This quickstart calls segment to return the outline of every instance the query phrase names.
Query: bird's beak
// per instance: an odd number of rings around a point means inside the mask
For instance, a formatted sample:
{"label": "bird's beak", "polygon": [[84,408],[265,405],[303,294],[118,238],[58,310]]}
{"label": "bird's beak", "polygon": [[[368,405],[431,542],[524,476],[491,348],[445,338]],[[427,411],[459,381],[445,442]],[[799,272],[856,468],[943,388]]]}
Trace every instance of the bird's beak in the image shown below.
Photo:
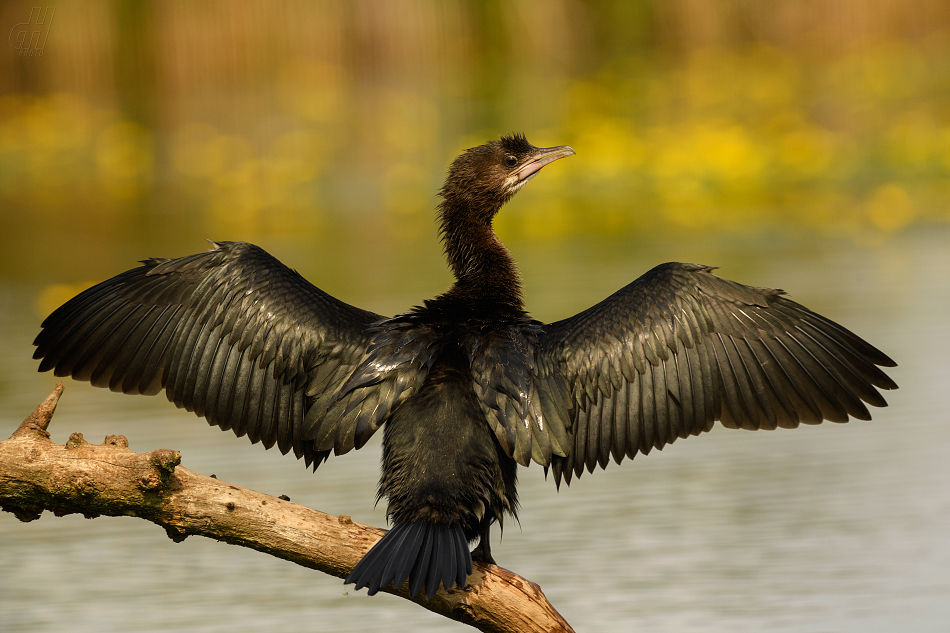
{"label": "bird's beak", "polygon": [[549,148],[539,148],[528,162],[521,166],[515,173],[518,182],[525,182],[538,172],[541,169],[548,164],[559,159],[576,154],[571,146],[558,146]]}

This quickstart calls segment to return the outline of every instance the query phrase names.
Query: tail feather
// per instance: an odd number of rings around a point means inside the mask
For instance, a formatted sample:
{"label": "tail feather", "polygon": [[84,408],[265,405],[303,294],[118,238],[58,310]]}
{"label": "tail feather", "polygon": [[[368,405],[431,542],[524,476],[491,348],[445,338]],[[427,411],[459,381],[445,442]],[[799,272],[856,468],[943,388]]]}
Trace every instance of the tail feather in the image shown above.
{"label": "tail feather", "polygon": [[419,555],[415,557],[415,560],[409,574],[409,584],[410,594],[413,596],[417,595],[422,588],[427,574],[430,560],[433,554],[432,538],[432,534],[430,530],[425,530],[423,543],[419,551]]}
{"label": "tail feather", "polygon": [[[469,556],[465,557],[465,568],[460,567],[458,572],[460,580],[456,584],[464,585],[466,577],[472,574],[473,570],[472,558],[469,552]],[[457,541],[457,547],[470,552],[468,548],[468,542],[464,534],[460,529],[455,534]]]}
{"label": "tail feather", "polygon": [[346,579],[345,584],[355,583],[355,588],[368,587],[368,594],[373,595],[391,583],[398,589],[408,580],[410,593],[414,596],[425,586],[426,599],[432,599],[440,585],[449,590],[454,586],[464,587],[467,575],[472,572],[472,562],[467,540],[458,522],[447,525],[418,521],[396,524],[361,560]]}
{"label": "tail feather", "polygon": [[375,574],[368,586],[368,591],[369,595],[374,595],[384,585],[383,578],[388,576],[391,572],[392,563],[395,559],[398,552],[399,546],[405,536],[405,531],[401,531],[388,540],[381,539],[377,546],[379,550],[375,556],[382,566],[381,573]]}
{"label": "tail feather", "polygon": [[411,535],[407,540],[403,548],[393,583],[393,587],[400,587],[407,582],[413,567],[416,555],[426,539],[426,531],[422,530],[412,530],[408,531]]}
{"label": "tail feather", "polygon": [[406,565],[406,560],[410,553],[405,545],[406,540],[410,540],[413,530],[401,530],[391,541],[388,548],[382,551],[379,556],[381,560],[385,561],[381,574],[374,578],[370,585],[371,594],[375,594],[381,586],[385,586],[383,579],[387,579],[386,582],[392,579],[395,588],[395,579],[398,569],[403,569]]}

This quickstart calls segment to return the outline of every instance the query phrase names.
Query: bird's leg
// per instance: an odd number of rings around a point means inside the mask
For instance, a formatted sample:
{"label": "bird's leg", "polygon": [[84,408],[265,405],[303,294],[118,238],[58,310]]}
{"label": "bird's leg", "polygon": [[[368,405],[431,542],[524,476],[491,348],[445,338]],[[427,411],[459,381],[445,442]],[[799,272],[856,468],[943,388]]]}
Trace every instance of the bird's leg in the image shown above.
{"label": "bird's leg", "polygon": [[492,564],[496,564],[496,563],[491,554],[491,550],[489,540],[490,527],[487,523],[479,535],[479,543],[471,553],[472,560]]}

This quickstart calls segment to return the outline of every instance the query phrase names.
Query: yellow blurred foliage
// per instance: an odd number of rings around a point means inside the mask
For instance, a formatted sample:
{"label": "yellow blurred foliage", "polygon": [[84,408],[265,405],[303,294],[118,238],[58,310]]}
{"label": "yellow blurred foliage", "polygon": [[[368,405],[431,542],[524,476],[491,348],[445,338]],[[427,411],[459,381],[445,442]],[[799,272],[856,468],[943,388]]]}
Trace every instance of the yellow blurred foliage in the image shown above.
{"label": "yellow blurred foliage", "polygon": [[[614,58],[604,68],[564,81],[559,91],[560,115],[524,130],[536,144],[571,143],[579,153],[576,161],[550,170],[516,222],[530,236],[555,239],[578,226],[597,231],[624,231],[650,222],[660,229],[721,227],[737,231],[796,224],[827,231],[892,233],[920,220],[949,219],[950,145],[950,96],[940,88],[950,82],[947,56],[903,43],[881,42],[861,52],[823,61],[760,45],[740,50],[699,49],[676,63],[654,64],[635,58]],[[445,155],[512,130],[506,128],[463,134],[440,126],[456,103],[451,95],[416,93],[384,84],[358,85],[336,65],[294,57],[276,69],[274,109],[268,119],[238,118],[239,124],[172,118],[167,126],[150,129],[123,116],[118,109],[98,107],[76,94],[0,96],[0,202],[33,204],[68,214],[71,202],[81,199],[98,212],[151,195],[159,182],[185,198],[219,235],[294,231],[301,223],[313,226],[327,210],[322,192],[341,192],[373,212],[404,220],[431,213]],[[584,214],[584,222],[565,221],[572,212]],[[368,97],[377,116],[366,117]],[[410,225],[430,231],[427,222]]]}
{"label": "yellow blurred foliage", "polygon": [[116,121],[105,126],[97,135],[94,149],[96,170],[101,190],[111,197],[119,199],[129,199],[139,196],[149,188],[152,180],[154,151],[151,135],[139,126],[129,121]]}
{"label": "yellow blurred foliage", "polygon": [[81,292],[92,286],[97,282],[87,281],[70,284],[51,284],[44,287],[37,295],[34,305],[34,311],[37,317],[42,319],[49,315],[54,310]]}
{"label": "yellow blurred foliage", "polygon": [[885,232],[892,232],[906,226],[912,222],[915,216],[914,204],[909,194],[899,185],[891,183],[882,186],[875,190],[866,204],[866,212],[869,220],[874,227]]}

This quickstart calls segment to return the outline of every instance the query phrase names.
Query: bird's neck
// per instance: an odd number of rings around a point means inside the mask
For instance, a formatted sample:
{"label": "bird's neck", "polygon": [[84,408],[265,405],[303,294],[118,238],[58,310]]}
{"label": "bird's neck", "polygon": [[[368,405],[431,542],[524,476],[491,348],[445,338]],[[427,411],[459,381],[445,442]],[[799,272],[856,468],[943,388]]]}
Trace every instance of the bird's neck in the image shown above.
{"label": "bird's neck", "polygon": [[495,214],[474,214],[464,206],[444,201],[440,210],[441,229],[446,257],[457,281],[447,295],[482,305],[504,307],[519,312],[523,311],[523,305],[519,273],[511,254],[494,232],[489,218]]}

